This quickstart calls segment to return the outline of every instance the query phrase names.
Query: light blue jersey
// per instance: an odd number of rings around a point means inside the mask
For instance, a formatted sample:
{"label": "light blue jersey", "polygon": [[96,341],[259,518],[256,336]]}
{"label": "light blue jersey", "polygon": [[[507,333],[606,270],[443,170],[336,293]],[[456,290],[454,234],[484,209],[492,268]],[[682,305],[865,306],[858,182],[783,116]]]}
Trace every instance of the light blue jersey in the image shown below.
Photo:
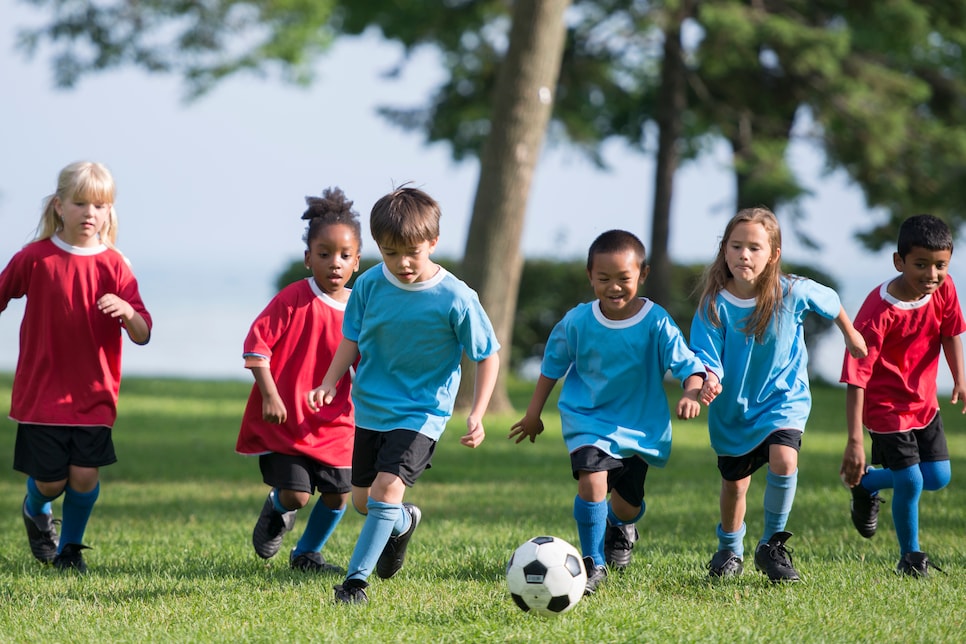
{"label": "light blue jersey", "polygon": [[671,419],[664,383],[664,375],[669,369],[675,378],[681,381],[694,374],[705,374],[704,367],[687,345],[680,330],[666,311],[655,303],[645,299],[642,310],[628,320],[608,320],[601,311],[597,300],[576,306],[554,327],[546,347],[541,369],[544,376],[555,380],[565,377],[558,403],[565,442],[570,452],[591,445],[618,459],[640,455],[651,465],[661,467],[666,464],[671,448]]}
{"label": "light blue jersey", "polygon": [[719,456],[742,456],[754,450],[772,432],[779,429],[804,430],[810,412],[811,400],[807,371],[808,354],[804,340],[803,321],[807,314],[813,311],[827,318],[835,318],[841,310],[840,299],[834,290],[808,279],[782,277],[784,294],[782,306],[772,319],[761,341],[743,332],[747,317],[753,313],[756,299],[741,299],[724,290],[719,292],[714,304],[722,326],[716,328],[707,321],[703,303],[693,318],[689,342],[709,371],[719,375],[723,389],[709,407],[709,428],[711,445]]}
{"label": "light blue jersey", "polygon": [[496,353],[500,347],[491,324],[474,291],[443,268],[430,280],[411,284],[402,283],[380,263],[359,276],[354,284],[346,307],[343,325],[343,337],[358,343],[360,360],[352,391],[357,426],[376,431],[408,429],[438,440],[452,414],[455,397],[460,383],[460,360],[464,350],[471,360],[478,362]]}

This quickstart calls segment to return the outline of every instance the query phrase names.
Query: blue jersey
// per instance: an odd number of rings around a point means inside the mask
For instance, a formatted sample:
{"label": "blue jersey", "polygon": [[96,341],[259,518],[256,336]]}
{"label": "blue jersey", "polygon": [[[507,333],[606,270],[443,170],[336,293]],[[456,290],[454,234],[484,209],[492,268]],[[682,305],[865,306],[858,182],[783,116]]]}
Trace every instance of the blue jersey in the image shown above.
{"label": "blue jersey", "polygon": [[500,347],[490,322],[473,290],[442,268],[429,280],[412,284],[402,283],[380,263],[359,276],[353,286],[344,315],[343,332],[344,338],[358,343],[360,358],[352,391],[357,426],[376,431],[403,429],[416,431],[438,441],[451,415],[460,380],[460,360],[464,350],[471,360],[478,362],[494,354]]}
{"label": "blue jersey", "polygon": [[783,299],[781,309],[776,312],[760,342],[742,330],[755,307],[756,299],[741,299],[726,291],[719,291],[714,305],[722,326],[711,326],[706,317],[704,303],[693,318],[689,342],[709,371],[719,375],[723,389],[709,407],[709,428],[711,444],[718,456],[741,456],[754,450],[771,433],[780,429],[804,430],[810,412],[811,400],[807,371],[808,356],[804,340],[803,321],[807,313],[814,312],[827,318],[835,318],[841,310],[840,299],[834,290],[808,279],[782,277]]}
{"label": "blue jersey", "polygon": [[668,370],[681,382],[693,374],[705,374],[704,367],[687,345],[680,330],[666,311],[647,299],[640,312],[628,320],[609,320],[600,312],[599,301],[576,306],[554,327],[547,344],[541,369],[543,375],[552,379],[565,378],[558,403],[565,442],[570,452],[591,445],[618,459],[640,455],[651,465],[662,467],[667,462],[671,447],[671,419],[664,383],[664,376]]}

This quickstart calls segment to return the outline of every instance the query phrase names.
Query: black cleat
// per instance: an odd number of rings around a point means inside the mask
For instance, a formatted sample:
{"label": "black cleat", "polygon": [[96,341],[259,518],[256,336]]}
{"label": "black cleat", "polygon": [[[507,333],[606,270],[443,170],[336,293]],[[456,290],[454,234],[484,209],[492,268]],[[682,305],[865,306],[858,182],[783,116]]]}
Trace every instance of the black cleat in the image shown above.
{"label": "black cleat", "polygon": [[290,511],[283,514],[275,509],[271,492],[266,499],[253,530],[252,539],[253,546],[259,557],[266,559],[273,557],[280,549],[284,535],[294,527],[296,512]]}
{"label": "black cleat", "polygon": [[851,494],[850,513],[853,524],[862,537],[870,538],[876,534],[880,500],[878,494],[869,493],[860,483],[851,488]]}
{"label": "black cleat", "polygon": [[81,574],[87,573],[87,566],[82,555],[82,550],[91,548],[85,545],[68,543],[64,545],[60,552],[55,557],[52,562],[54,567],[63,571],[73,570]]}
{"label": "black cleat", "polygon": [[906,575],[911,577],[922,578],[930,576],[929,568],[931,568],[943,573],[941,568],[932,563],[924,552],[912,552],[904,554],[898,563],[896,569],[896,574]]}
{"label": "black cleat", "polygon": [[376,573],[382,579],[388,579],[394,576],[403,566],[405,559],[408,544],[421,519],[421,510],[416,506],[409,503],[403,503],[403,511],[409,512],[411,519],[411,524],[407,531],[398,535],[391,536],[377,562]]}
{"label": "black cleat", "polygon": [[623,571],[630,564],[632,552],[635,542],[639,539],[639,534],[634,524],[615,526],[608,524],[605,534],[604,549],[605,559],[608,565],[618,571]]}
{"label": "black cleat", "polygon": [[584,593],[585,597],[591,595],[597,591],[598,587],[608,577],[608,571],[606,565],[596,565],[592,557],[588,556],[583,558],[587,578]]}
{"label": "black cleat", "polygon": [[294,549],[290,555],[290,566],[292,569],[310,572],[345,574],[345,570],[336,565],[328,563],[319,552],[309,552],[296,555]]}
{"label": "black cleat", "polygon": [[785,544],[793,533],[781,531],[776,533],[764,544],[759,544],[755,552],[755,565],[757,569],[767,575],[772,582],[780,582],[787,581],[792,582],[800,580],[800,576],[793,566],[791,555],[792,551],[786,548]]}
{"label": "black cleat", "polygon": [[364,588],[368,588],[368,583],[355,579],[349,579],[339,585],[334,586],[335,595],[335,599],[337,603],[364,605],[368,603],[368,598]]}
{"label": "black cleat", "polygon": [[731,550],[718,550],[706,566],[708,570],[708,576],[713,578],[736,577],[742,574],[743,570],[743,559]]}
{"label": "black cleat", "polygon": [[59,521],[52,518],[51,514],[42,514],[32,517],[27,513],[25,497],[22,509],[22,514],[27,533],[29,543],[32,554],[40,562],[46,564],[52,563],[56,557],[59,541],[56,526]]}

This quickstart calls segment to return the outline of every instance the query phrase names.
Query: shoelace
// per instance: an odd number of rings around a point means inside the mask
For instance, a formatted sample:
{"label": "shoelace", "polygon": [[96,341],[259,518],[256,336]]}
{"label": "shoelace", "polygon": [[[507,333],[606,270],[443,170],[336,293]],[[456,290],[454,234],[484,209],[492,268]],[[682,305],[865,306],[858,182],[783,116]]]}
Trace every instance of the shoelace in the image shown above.
{"label": "shoelace", "polygon": [[787,567],[792,567],[792,560],[791,555],[793,551],[782,544],[779,544],[774,547],[768,549],[770,557],[781,565]]}

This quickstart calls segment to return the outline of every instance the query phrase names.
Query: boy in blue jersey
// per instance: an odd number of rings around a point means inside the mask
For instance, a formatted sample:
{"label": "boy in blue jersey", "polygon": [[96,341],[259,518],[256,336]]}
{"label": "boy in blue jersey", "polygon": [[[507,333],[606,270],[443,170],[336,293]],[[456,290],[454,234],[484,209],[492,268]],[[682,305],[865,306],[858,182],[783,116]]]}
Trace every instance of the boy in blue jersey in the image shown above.
{"label": "boy in blue jersey", "polygon": [[352,466],[352,498],[355,509],[367,516],[349,563],[346,580],[334,588],[337,602],[367,604],[367,580],[374,568],[380,578],[389,579],[402,568],[408,544],[422,517],[418,506],[403,502],[404,493],[431,464],[434,448],[452,414],[460,379],[460,362],[463,352],[477,364],[474,398],[467,420],[467,430],[460,443],[475,449],[486,436],[482,422],[499,370],[499,343],[475,292],[431,259],[439,238],[440,209],[435,200],[419,189],[402,187],[381,198],[372,208],[369,228],[384,261],[357,277],[348,301],[343,321],[343,339],[320,386],[309,393],[309,406],[317,410],[334,399],[338,382],[358,356],[359,362],[352,393],[356,425]]}
{"label": "boy in blue jersey", "polygon": [[691,419],[700,413],[699,393],[706,374],[704,367],[687,345],[679,328],[662,307],[636,294],[648,275],[644,244],[630,232],[613,230],[601,234],[588,249],[587,272],[597,300],[574,307],[554,328],[547,343],[539,377],[525,416],[511,427],[509,438],[534,441],[544,428],[540,415],[558,379],[565,377],[558,404],[565,443],[570,452],[573,476],[579,482],[573,510],[587,573],[586,594],[593,594],[607,575],[606,563],[621,571],[630,563],[631,551],[639,535],[635,524],[645,513],[644,486],[649,466],[664,467],[671,449],[671,418],[663,379],[668,370],[683,383],[684,392],[676,407],[678,419]]}

